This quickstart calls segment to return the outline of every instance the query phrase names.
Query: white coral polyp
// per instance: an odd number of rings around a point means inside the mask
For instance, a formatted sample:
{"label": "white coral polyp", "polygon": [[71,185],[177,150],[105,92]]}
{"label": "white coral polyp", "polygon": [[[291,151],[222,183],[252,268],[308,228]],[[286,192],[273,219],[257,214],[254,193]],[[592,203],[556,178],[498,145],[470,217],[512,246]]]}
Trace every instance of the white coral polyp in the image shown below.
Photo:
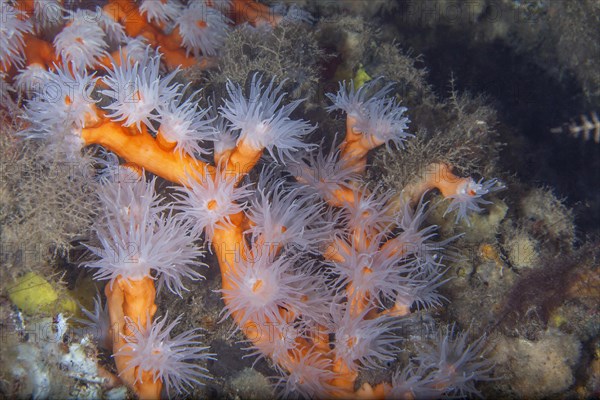
{"label": "white coral polyp", "polygon": [[383,98],[390,92],[392,85],[388,84],[376,91],[375,88],[378,84],[381,78],[376,78],[364,84],[356,89],[353,80],[348,83],[345,81],[339,83],[339,88],[337,94],[329,93],[325,94],[333,104],[327,108],[327,111],[342,110],[352,116],[359,116],[368,105]]}
{"label": "white coral polyp", "polygon": [[154,190],[155,179],[149,182],[143,180],[133,183],[112,182],[103,186],[99,195],[103,208],[103,212],[94,227],[100,246],[87,246],[99,259],[84,265],[96,270],[94,277],[99,280],[110,280],[111,284],[119,277],[126,279],[139,280],[148,277],[157,277],[161,286],[166,285],[168,289],[177,294],[184,290],[183,277],[195,280],[203,277],[191,267],[199,264],[197,260],[202,254],[195,244],[187,224],[169,214],[163,215],[164,207],[159,205]]}
{"label": "white coral polyp", "polygon": [[25,116],[30,125],[19,134],[28,138],[43,139],[47,140],[47,149],[64,153],[70,158],[78,159],[80,151],[85,144],[81,136],[81,130],[88,124],[96,122],[98,118],[95,105],[96,101],[91,97],[97,78],[84,72],[71,71],[75,68],[63,65],[53,73],[40,74],[40,81],[37,85],[30,79],[37,72],[33,70],[31,76],[24,75],[20,82],[26,89],[29,84],[35,86],[30,94],[31,99],[27,102]]}
{"label": "white coral polyp", "polygon": [[323,204],[315,200],[316,196],[307,195],[298,189],[285,191],[280,180],[276,180],[271,183],[263,181],[271,177],[266,174],[261,174],[259,184],[264,183],[266,187],[259,188],[246,213],[251,223],[249,231],[255,240],[261,239],[266,247],[275,244],[279,247],[291,246],[295,248],[310,252],[318,248],[318,244],[328,238],[332,229],[332,224],[325,222],[322,218]]}
{"label": "white coral polyp", "polygon": [[165,77],[161,77],[159,72],[160,64],[160,54],[152,55],[148,47],[144,60],[133,63],[120,52],[120,62],[113,62],[111,68],[107,69],[108,75],[103,78],[109,89],[101,91],[103,94],[113,99],[113,103],[107,106],[107,109],[113,112],[107,115],[115,121],[124,121],[122,125],[129,126],[135,125],[140,130],[142,123],[152,130],[152,121],[158,121],[157,108],[163,107],[175,99],[180,85],[173,82],[174,75],[178,72],[178,68]]}
{"label": "white coral polyp", "polygon": [[288,375],[279,379],[277,385],[279,392],[279,397],[286,398],[328,398],[332,397],[331,393],[336,393],[337,388],[331,381],[337,376],[332,370],[332,362],[330,358],[323,355],[321,351],[313,348],[306,350],[293,350],[289,356],[282,361],[282,368],[289,371]]}
{"label": "white coral polyp", "polygon": [[471,177],[464,180],[458,188],[455,194],[446,197],[451,201],[444,215],[457,210],[455,222],[457,223],[462,219],[470,226],[468,215],[469,211],[478,212],[482,211],[481,204],[490,204],[491,202],[483,198],[484,195],[504,189],[503,185],[499,183],[497,179],[484,180],[483,178],[476,182]]}
{"label": "white coral polyp", "polygon": [[401,149],[405,140],[413,135],[407,133],[409,119],[404,114],[406,107],[400,107],[396,99],[385,97],[390,93],[392,85],[388,84],[379,89],[374,90],[381,78],[377,78],[356,89],[352,80],[349,84],[342,82],[336,94],[326,94],[334,105],[328,107],[327,111],[342,110],[352,119],[354,132],[364,134],[373,148],[383,144],[389,149],[390,142]]}
{"label": "white coral polyp", "polygon": [[183,7],[181,3],[175,0],[142,0],[139,9],[140,13],[146,16],[147,21],[151,23],[155,22],[159,24],[166,24],[179,18],[181,18],[181,12]]}
{"label": "white coral polyp", "polygon": [[226,317],[233,314],[242,328],[247,322],[256,323],[261,326],[281,320],[280,307],[300,315],[306,306],[303,299],[304,289],[310,281],[307,276],[300,273],[295,273],[295,259],[282,257],[274,258],[265,252],[257,253],[251,256],[251,260],[245,260],[236,265],[236,269],[230,273],[231,287],[222,290],[224,298],[228,300]]}
{"label": "white coral polyp", "polygon": [[345,224],[351,231],[359,231],[368,233],[379,232],[390,228],[393,221],[390,210],[391,208],[391,199],[394,195],[394,191],[376,191],[370,192],[365,185],[362,190],[354,191],[354,196],[353,201],[344,203],[344,207],[342,215]]}
{"label": "white coral polyp", "polygon": [[345,184],[349,181],[356,181],[360,178],[357,172],[356,166],[339,157],[339,152],[331,152],[326,155],[321,151],[305,154],[289,163],[288,168],[291,174],[296,177],[300,184],[304,185],[311,190],[319,194],[319,196],[329,201],[335,197],[336,191],[349,186]]}
{"label": "white coral polyp", "polygon": [[133,334],[124,337],[126,345],[120,348],[116,355],[128,357],[127,366],[121,373],[134,369],[135,383],[143,381],[143,371],[149,371],[154,382],[161,379],[168,393],[171,388],[178,392],[186,392],[196,384],[203,385],[203,379],[210,379],[207,369],[197,364],[198,361],[213,359],[214,354],[207,353],[208,347],[202,346],[198,329],[189,330],[171,338],[171,331],[179,323],[181,316],[166,326],[167,315],[162,318],[157,318],[151,323],[144,327],[126,317],[126,322]]}
{"label": "white coral polyp", "polygon": [[183,211],[185,218],[191,221],[194,229],[194,235],[200,235],[204,230],[208,241],[212,240],[216,229],[232,227],[231,216],[244,210],[245,204],[243,200],[251,193],[243,186],[237,187],[234,179],[230,179],[218,170],[213,179],[208,172],[205,172],[206,178],[198,180],[190,178],[187,187],[179,188],[181,193],[175,195],[179,200],[178,208]]}
{"label": "white coral polyp", "polygon": [[39,64],[31,64],[20,70],[14,79],[14,87],[20,92],[25,94],[29,97],[36,92],[39,93],[42,87],[52,79],[52,73]]}
{"label": "white coral polyp", "polygon": [[24,34],[32,32],[33,28],[31,21],[23,18],[25,13],[12,6],[8,0],[1,0],[0,5],[2,12],[0,16],[0,65],[4,71],[8,71],[12,65],[18,66],[22,66],[24,62],[24,49],[25,45],[24,38]]}
{"label": "white coral polyp", "polygon": [[376,101],[369,102],[357,117],[354,129],[362,134],[367,135],[369,140],[373,147],[385,144],[388,149],[391,142],[399,148],[403,148],[403,142],[412,135],[407,132],[409,119],[403,115],[407,108],[399,106],[395,99],[380,99]]}
{"label": "white coral polyp", "polygon": [[398,349],[395,345],[402,339],[393,330],[398,327],[398,320],[390,317],[383,317],[368,319],[364,317],[373,309],[367,308],[359,313],[352,313],[348,307],[335,306],[332,312],[333,321],[332,326],[335,333],[335,340],[336,356],[340,357],[351,369],[358,369],[358,362],[368,368],[375,368],[380,367],[386,362],[390,362],[395,359],[394,354]]}
{"label": "white coral polyp", "polygon": [[132,64],[136,62],[145,63],[148,56],[149,46],[148,40],[141,36],[133,38],[129,38],[129,37],[124,40],[124,47],[121,48],[121,52],[126,55],[126,59],[128,59]]}
{"label": "white coral polyp", "polygon": [[123,26],[123,25],[113,18],[109,13],[99,6],[97,6],[95,12],[94,19],[97,18],[98,23],[100,27],[104,30],[108,39],[109,40],[115,43],[120,43],[126,41],[127,35]]}
{"label": "white coral polyp", "polygon": [[188,54],[191,52],[196,56],[202,55],[207,56],[213,56],[217,55],[218,49],[223,45],[229,29],[228,23],[229,21],[222,13],[215,9],[207,6],[205,2],[200,0],[190,2],[188,7],[183,10],[177,19],[177,27],[182,38],[182,45],[185,47]]}
{"label": "white coral polyp", "polygon": [[87,68],[91,68],[98,63],[99,58],[106,54],[106,49],[109,47],[105,40],[105,32],[96,22],[85,16],[84,11],[79,10],[68,17],[70,21],[55,38],[53,42],[57,52],[61,55],[62,59],[68,63],[72,63],[77,69],[81,70]]}
{"label": "white coral polyp", "polygon": [[62,4],[64,2],[60,0],[34,0],[34,12],[35,28],[38,32],[53,28],[62,23],[63,23],[63,14],[65,10]]}
{"label": "white coral polyp", "polygon": [[275,148],[280,159],[286,157],[291,159],[291,153],[301,149],[307,149],[313,147],[301,140],[316,128],[303,120],[292,120],[289,116],[299,106],[303,100],[296,100],[284,105],[282,103],[285,95],[282,91],[283,82],[276,87],[273,78],[265,88],[261,83],[260,77],[256,73],[252,79],[248,98],[244,95],[242,87],[230,81],[226,82],[229,98],[225,100],[225,105],[221,107],[221,113],[230,123],[232,128],[240,131],[238,142],[242,141],[255,150],[266,149],[275,158]]}
{"label": "white coral polyp", "polygon": [[204,149],[201,145],[202,142],[213,140],[215,131],[211,124],[214,119],[204,119],[208,113],[207,109],[198,108],[195,96],[194,95],[184,101],[180,95],[179,99],[169,102],[167,106],[159,111],[160,126],[159,131],[167,141],[175,143],[175,150],[182,154],[185,153],[193,157],[203,154],[208,154],[208,150]]}

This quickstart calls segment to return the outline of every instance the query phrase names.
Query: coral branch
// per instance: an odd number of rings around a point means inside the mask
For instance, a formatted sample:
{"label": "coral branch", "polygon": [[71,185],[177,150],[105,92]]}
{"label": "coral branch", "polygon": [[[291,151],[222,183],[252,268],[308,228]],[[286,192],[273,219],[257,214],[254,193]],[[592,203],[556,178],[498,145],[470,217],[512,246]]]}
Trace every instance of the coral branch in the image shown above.
{"label": "coral branch", "polygon": [[113,283],[106,286],[105,291],[108,303],[113,341],[113,352],[120,378],[130,386],[135,389],[141,399],[155,399],[160,397],[163,381],[150,379],[150,373],[146,371],[142,380],[136,378],[137,371],[133,368],[128,368],[132,357],[119,354],[121,350],[127,346],[126,337],[132,335],[132,327],[126,324],[127,318],[133,321],[138,321],[138,327],[146,327],[151,323],[150,319],[154,316],[156,310],[154,281],[147,276],[140,280],[134,280],[119,278]]}
{"label": "coral branch", "polygon": [[95,127],[84,128],[81,135],[86,145],[99,144],[114,152],[131,163],[175,183],[186,185],[190,176],[204,178],[206,173],[214,173],[214,168],[185,154],[181,154],[177,152],[164,150],[155,138],[143,129],[138,132],[133,132],[119,124],[111,121],[106,121]]}
{"label": "coral branch", "polygon": [[[269,357],[282,376],[279,383],[283,395],[309,398],[392,397],[436,397],[448,393],[460,395],[475,391],[472,376],[488,373],[487,365],[447,353],[449,345],[473,358],[481,353],[481,341],[469,346],[462,335],[455,342],[443,337],[441,346],[420,357],[389,383],[355,389],[360,370],[380,367],[394,360],[399,348],[399,323],[413,308],[438,306],[444,298],[435,291],[444,281],[443,251],[450,239],[433,242],[437,227],[426,226],[426,202],[420,201],[427,190],[438,189],[450,202],[447,212],[457,210],[457,221],[487,202],[482,197],[501,188],[494,179],[487,181],[455,176],[450,165],[433,163],[400,197],[365,182],[368,152],[379,147],[402,149],[409,138],[407,110],[392,93],[392,86],[376,79],[356,88],[354,82],[340,83],[338,93],[326,95],[334,104],[326,109],[345,112],[346,132],[340,145],[327,154],[314,149],[319,145],[305,141],[317,126],[295,117],[303,100],[287,100],[284,80],[254,74],[246,87],[228,80],[226,97],[200,109],[197,91],[189,95],[178,68],[194,65],[207,66],[215,58],[232,22],[222,13],[267,29],[285,19],[255,1],[156,1],[110,0],[94,21],[85,21],[83,10],[73,11],[54,40],[55,48],[33,34],[33,25],[11,21],[14,35],[2,64],[3,71],[28,64],[16,79],[22,89],[32,89],[39,77],[59,93],[39,93],[26,103],[25,118],[30,125],[20,136],[47,141],[48,148],[80,157],[84,146],[98,145],[108,152],[88,164],[106,167],[96,189],[101,204],[93,229],[97,244],[86,246],[97,258],[84,265],[95,270],[94,279],[109,281],[105,288],[115,362],[121,379],[141,398],[157,398],[171,387],[181,393],[207,379],[206,369],[196,363],[211,358],[194,329],[169,338],[180,317],[167,324],[167,315],[156,317],[156,293],[163,287],[181,296],[185,279],[199,280],[200,239],[211,245],[220,269],[222,295],[226,310],[223,320],[230,317],[246,337],[254,354]],[[164,198],[154,191],[157,179],[146,180],[149,173],[176,184]],[[121,161],[138,171],[137,181],[120,182]],[[252,173],[265,152],[279,166]],[[35,12],[36,2],[28,3],[22,19]],[[163,75],[165,64],[171,71]]]}

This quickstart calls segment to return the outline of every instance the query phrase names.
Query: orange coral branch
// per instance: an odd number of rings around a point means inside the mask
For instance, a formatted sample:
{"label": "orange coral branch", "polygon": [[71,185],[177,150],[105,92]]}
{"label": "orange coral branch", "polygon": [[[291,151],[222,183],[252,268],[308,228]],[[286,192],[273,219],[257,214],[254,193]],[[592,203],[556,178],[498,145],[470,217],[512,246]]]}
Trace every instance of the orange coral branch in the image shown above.
{"label": "orange coral branch", "polygon": [[205,177],[206,172],[214,174],[214,168],[201,161],[184,154],[163,149],[154,137],[145,130],[132,132],[119,124],[107,120],[95,127],[84,128],[81,135],[86,145],[99,144],[112,151],[129,162],[137,165],[152,173],[179,184],[186,185],[190,177]]}
{"label": "orange coral branch", "polygon": [[226,168],[228,174],[233,174],[238,182],[248,173],[252,170],[262,155],[263,149],[257,149],[251,146],[243,140],[240,140],[235,148],[228,156]]}
{"label": "orange coral branch", "polygon": [[37,64],[47,69],[54,70],[54,63],[58,64],[60,60],[55,53],[52,44],[44,40],[28,34],[24,36],[25,45],[24,50],[27,65]]}
{"label": "orange coral branch", "polygon": [[136,391],[140,399],[159,399],[162,388],[162,383],[160,379],[155,381],[149,371],[143,371],[141,381],[136,380],[137,368],[128,368],[131,357],[120,354],[118,352],[128,346],[125,337],[132,334],[131,327],[127,324],[126,316],[139,326],[135,329],[146,329],[157,309],[155,302],[156,291],[154,286],[154,282],[149,276],[138,280],[125,279],[119,276],[115,281],[107,285],[105,289],[111,325],[111,335],[113,339],[113,356],[119,372],[119,377],[129,386]]}
{"label": "orange coral branch", "polygon": [[273,13],[269,7],[265,5],[252,0],[234,0],[233,3],[232,10],[233,18],[236,24],[247,22],[251,23],[254,26],[258,26],[264,24],[268,24],[275,27],[281,20],[281,16]]}
{"label": "orange coral branch", "polygon": [[427,166],[424,172],[416,183],[408,186],[404,189],[405,196],[413,203],[417,203],[425,192],[434,188],[438,189],[445,198],[449,196],[457,193],[459,187],[471,178],[461,178],[452,173],[451,168],[448,164],[442,163],[432,163]]}

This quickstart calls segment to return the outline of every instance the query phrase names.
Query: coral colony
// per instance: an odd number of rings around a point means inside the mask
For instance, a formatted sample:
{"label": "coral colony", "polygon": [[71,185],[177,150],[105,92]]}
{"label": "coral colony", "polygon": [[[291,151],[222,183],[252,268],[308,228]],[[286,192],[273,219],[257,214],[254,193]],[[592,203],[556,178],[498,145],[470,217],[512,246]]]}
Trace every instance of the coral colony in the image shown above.
{"label": "coral colony", "polygon": [[[143,399],[187,391],[211,378],[204,361],[219,358],[200,343],[198,330],[171,334],[181,317],[156,316],[156,295],[161,289],[180,294],[190,281],[202,279],[200,240],[210,244],[222,276],[223,320],[232,320],[248,341],[249,354],[269,359],[281,376],[276,385],[282,397],[429,398],[478,394],[475,382],[490,379],[491,364],[484,360],[484,338],[470,342],[453,327],[442,328],[432,344],[419,346],[417,354],[387,382],[357,384],[360,370],[383,368],[400,352],[401,328],[413,310],[439,305],[443,299],[436,291],[445,281],[444,249],[450,240],[436,242],[436,226],[424,226],[430,207],[423,197],[429,190],[440,190],[444,205],[458,222],[481,210],[485,195],[502,187],[497,181],[454,176],[451,165],[431,164],[426,174],[399,194],[367,187],[364,177],[369,151],[382,145],[399,152],[410,138],[407,111],[391,93],[392,86],[377,78],[357,88],[353,82],[341,82],[337,93],[328,94],[329,111],[346,118],[346,131],[340,144],[328,152],[307,138],[317,127],[294,117],[302,100],[287,102],[281,83],[255,73],[247,89],[229,81],[225,99],[214,99],[209,109],[198,107],[199,93],[188,94],[188,87],[175,79],[181,67],[209,65],[233,23],[248,23],[265,30],[287,17],[251,0],[152,1],[111,0],[102,8],[64,10],[58,1],[49,9],[43,1],[1,0],[3,17],[1,32],[2,99],[8,109],[20,95],[24,100],[26,127],[20,134],[26,140],[41,140],[49,150],[93,163],[99,172],[99,208],[93,229],[96,237],[86,245],[95,258],[84,265],[105,283],[106,308],[97,300],[97,310],[86,314],[113,333],[103,332],[102,341],[111,347],[119,378]],[[158,178],[174,185],[167,193],[157,191]],[[101,150],[95,159],[81,149],[94,145]],[[58,32],[51,43],[42,32]],[[138,179],[121,179],[129,172],[138,173]]]}

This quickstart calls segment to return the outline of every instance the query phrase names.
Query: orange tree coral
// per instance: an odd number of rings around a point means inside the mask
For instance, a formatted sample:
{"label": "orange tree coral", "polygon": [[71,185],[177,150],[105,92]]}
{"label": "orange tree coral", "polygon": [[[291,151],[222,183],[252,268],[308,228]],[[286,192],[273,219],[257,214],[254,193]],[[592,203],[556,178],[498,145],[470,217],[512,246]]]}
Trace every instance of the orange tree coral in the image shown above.
{"label": "orange tree coral", "polygon": [[[98,258],[85,266],[95,270],[95,279],[108,280],[105,291],[112,334],[112,350],[120,378],[143,398],[159,397],[164,388],[183,391],[207,378],[207,371],[196,362],[214,357],[200,343],[196,330],[170,338],[175,323],[156,317],[156,284],[180,295],[185,279],[201,279],[198,240],[203,237],[212,247],[219,264],[226,313],[247,338],[255,355],[269,357],[283,376],[278,383],[284,396],[329,397],[433,397],[477,393],[473,382],[489,378],[490,365],[480,360],[484,341],[466,342],[466,337],[450,329],[386,382],[356,388],[359,370],[375,368],[393,360],[398,352],[402,325],[412,308],[437,306],[443,300],[435,290],[444,283],[442,258],[447,241],[435,241],[435,227],[425,226],[428,205],[421,200],[426,190],[439,189],[460,221],[487,202],[483,196],[502,187],[495,182],[454,176],[449,165],[432,164],[425,175],[398,195],[379,189],[369,190],[363,181],[368,151],[382,145],[399,148],[409,139],[407,110],[390,94],[392,88],[376,79],[357,89],[353,83],[341,83],[337,94],[329,94],[330,111],[344,111],[347,131],[339,147],[327,153],[306,139],[317,128],[305,120],[292,118],[302,100],[286,102],[283,84],[254,75],[248,91],[229,81],[226,97],[205,110],[197,106],[198,93],[186,94],[187,87],[174,79],[178,69],[166,74],[161,69],[161,60],[173,59],[168,51],[185,48],[185,56],[211,55],[213,43],[199,35],[188,38],[181,19],[166,38],[162,26],[169,23],[168,8],[162,15],[145,3],[133,10],[139,18],[98,18],[98,28],[104,35],[117,30],[130,39],[104,61],[100,56],[108,46],[93,40],[77,52],[79,34],[70,43],[54,44],[61,49],[59,63],[42,65],[37,72],[22,70],[15,81],[22,91],[30,90],[25,112],[29,127],[20,134],[26,138],[44,140],[49,150],[63,152],[68,158],[78,158],[85,146],[100,145],[126,163],[97,161],[109,165],[97,192],[103,206],[93,227],[99,244],[88,247]],[[155,192],[155,179],[145,179],[146,172],[176,183],[176,193],[166,202]],[[253,184],[248,174],[265,155],[277,166],[262,168]],[[25,40],[13,43],[6,66],[22,63],[26,57],[16,57]],[[125,167],[135,167],[142,177],[132,182],[119,179]],[[79,23],[78,11],[57,37],[68,42],[66,31]],[[166,46],[156,50],[150,46],[133,51],[137,40]],[[191,2],[182,9],[204,6],[218,11],[211,3]],[[27,34],[33,25],[16,24],[13,31]],[[94,67],[105,64],[105,74],[97,77]],[[175,7],[176,16],[178,3],[165,2],[157,7]],[[42,91],[31,91],[33,75]],[[108,5],[133,6],[119,0]],[[209,17],[200,27],[213,26]],[[175,37],[178,46],[165,44]],[[27,11],[18,16],[26,22]]]}

